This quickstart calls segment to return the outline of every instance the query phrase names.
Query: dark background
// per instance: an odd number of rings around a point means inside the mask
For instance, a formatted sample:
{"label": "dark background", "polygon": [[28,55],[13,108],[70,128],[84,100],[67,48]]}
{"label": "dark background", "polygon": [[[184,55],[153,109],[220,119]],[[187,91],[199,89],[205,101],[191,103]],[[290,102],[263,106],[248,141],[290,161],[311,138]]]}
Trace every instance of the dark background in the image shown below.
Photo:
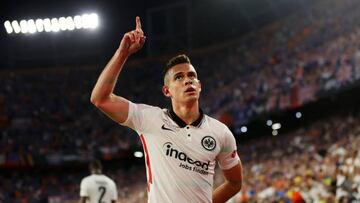
{"label": "dark background", "polygon": [[[51,0],[45,1],[25,1],[5,1],[0,8],[2,26],[0,30],[0,42],[1,52],[0,69],[43,67],[52,67],[67,64],[71,65],[78,64],[105,63],[117,47],[124,33],[133,29],[135,25],[135,14],[141,16],[143,28],[148,39],[144,49],[135,56],[141,58],[166,54],[207,46],[233,39],[267,24],[275,20],[280,20],[295,12],[306,11],[307,7],[317,1],[301,0],[296,1],[282,0],[273,1],[269,0],[184,0],[175,1],[155,0],[118,1],[112,0],[99,1],[91,0],[84,0],[72,1],[68,0],[58,1]],[[6,20],[14,20],[61,17],[66,16],[72,16],[95,12],[99,15],[99,27],[95,30],[79,30],[54,33],[16,34],[7,34],[3,25]]]}

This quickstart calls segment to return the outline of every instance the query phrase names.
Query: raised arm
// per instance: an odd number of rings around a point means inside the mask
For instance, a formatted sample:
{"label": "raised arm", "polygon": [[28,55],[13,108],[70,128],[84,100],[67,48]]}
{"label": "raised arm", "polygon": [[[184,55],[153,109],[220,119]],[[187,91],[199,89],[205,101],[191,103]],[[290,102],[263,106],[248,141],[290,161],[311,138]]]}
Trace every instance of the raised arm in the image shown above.
{"label": "raised arm", "polygon": [[128,100],[120,96],[115,95],[113,92],[115,86],[119,75],[128,57],[142,48],[142,47],[145,42],[145,37],[141,27],[140,17],[136,17],[136,29],[129,32],[125,33],[122,39],[119,47],[100,75],[95,86],[92,91],[91,98],[91,102],[108,116],[115,121],[120,123],[124,122],[127,118],[128,114],[129,106]]}

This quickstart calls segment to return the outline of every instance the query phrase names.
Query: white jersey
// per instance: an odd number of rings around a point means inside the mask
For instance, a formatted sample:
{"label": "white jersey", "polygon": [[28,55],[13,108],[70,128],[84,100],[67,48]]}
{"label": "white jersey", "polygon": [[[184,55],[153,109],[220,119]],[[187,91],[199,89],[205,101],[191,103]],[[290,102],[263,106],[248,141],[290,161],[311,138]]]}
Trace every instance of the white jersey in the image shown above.
{"label": "white jersey", "polygon": [[104,175],[100,174],[93,174],[91,175],[86,177],[82,179],[80,187],[80,196],[83,197],[88,197],[87,202],[88,203],[111,203],[114,199],[116,202],[117,198],[117,190],[115,182],[108,177]]}
{"label": "white jersey", "polygon": [[236,142],[230,130],[223,124],[215,119],[201,113],[201,117],[189,126],[177,116],[173,111],[143,104],[135,104],[129,101],[129,112],[127,120],[121,124],[129,127],[135,130],[140,136],[144,149],[148,183],[148,202],[154,203],[171,202],[202,202],[212,202],[213,182],[214,169],[217,161],[221,169],[229,169],[238,164],[240,159],[237,154]]}

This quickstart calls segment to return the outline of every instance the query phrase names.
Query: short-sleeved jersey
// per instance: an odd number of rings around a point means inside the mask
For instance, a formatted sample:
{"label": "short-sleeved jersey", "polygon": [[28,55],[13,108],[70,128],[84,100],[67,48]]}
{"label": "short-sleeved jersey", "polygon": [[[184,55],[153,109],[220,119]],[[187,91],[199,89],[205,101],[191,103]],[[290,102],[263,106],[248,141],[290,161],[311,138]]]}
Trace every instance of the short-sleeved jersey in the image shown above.
{"label": "short-sleeved jersey", "polygon": [[154,203],[163,202],[212,202],[213,181],[214,169],[217,161],[219,164],[220,168],[224,170],[232,168],[239,163],[239,158],[237,154],[236,141],[230,130],[222,123],[217,120],[206,115],[200,110],[201,115],[194,123],[188,125],[178,117],[172,109],[162,109],[148,105],[129,102],[129,112],[127,120],[120,125],[127,126],[135,130],[140,136],[144,149],[148,183],[148,202]]}
{"label": "short-sleeved jersey", "polygon": [[91,175],[86,177],[82,179],[80,187],[80,196],[83,197],[88,197],[87,203],[100,203],[98,202],[107,203],[111,203],[113,199],[114,200],[117,200],[117,190],[115,182],[108,177],[104,175],[100,174],[93,174]]}

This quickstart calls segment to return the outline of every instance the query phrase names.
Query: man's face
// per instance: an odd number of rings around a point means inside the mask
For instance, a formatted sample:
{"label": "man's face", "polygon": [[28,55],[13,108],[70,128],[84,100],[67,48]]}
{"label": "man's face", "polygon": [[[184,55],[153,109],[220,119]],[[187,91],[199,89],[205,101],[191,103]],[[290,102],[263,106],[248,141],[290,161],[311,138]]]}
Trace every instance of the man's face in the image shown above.
{"label": "man's face", "polygon": [[172,67],[167,73],[165,77],[165,84],[163,87],[163,92],[165,96],[170,97],[173,101],[182,103],[187,102],[198,100],[200,95],[201,90],[201,86],[200,82],[197,77],[197,73],[192,65],[188,63],[181,63],[183,64],[178,64]]}

